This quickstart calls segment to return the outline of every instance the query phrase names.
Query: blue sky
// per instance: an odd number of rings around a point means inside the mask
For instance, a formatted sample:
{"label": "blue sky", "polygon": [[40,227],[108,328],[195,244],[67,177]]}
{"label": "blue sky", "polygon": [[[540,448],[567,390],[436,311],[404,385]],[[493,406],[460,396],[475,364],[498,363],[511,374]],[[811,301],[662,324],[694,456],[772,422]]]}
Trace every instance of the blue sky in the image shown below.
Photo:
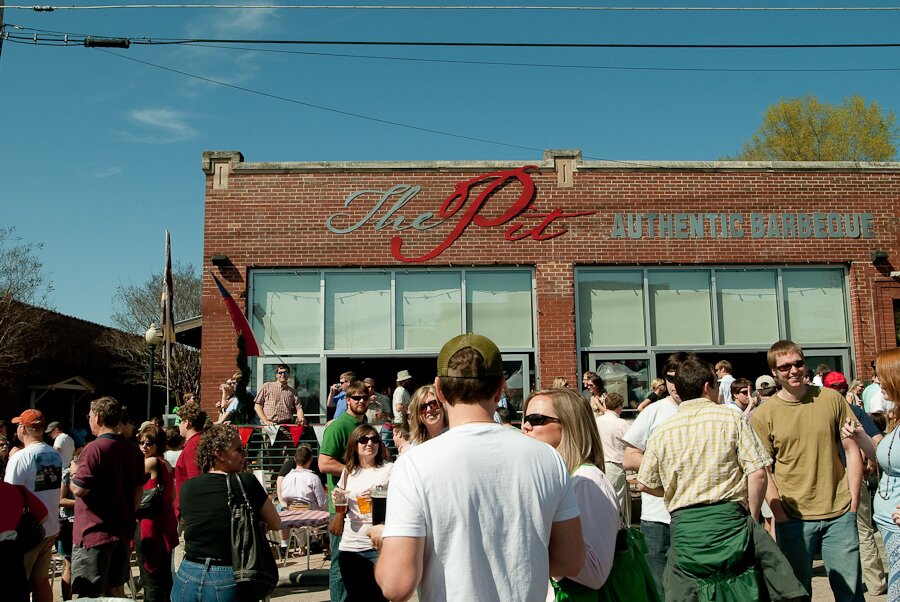
{"label": "blue sky", "polygon": [[[736,152],[758,126],[765,108],[780,98],[813,94],[830,103],[856,93],[893,111],[900,109],[900,48],[756,50],[480,48],[431,48],[300,46],[221,48],[189,46],[140,46],[111,50],[6,43],[0,56],[0,114],[4,119],[0,146],[1,226],[15,226],[22,239],[45,243],[41,256],[55,288],[51,302],[63,313],[107,324],[117,284],[138,283],[163,266],[165,228],[172,232],[173,260],[202,263],[204,177],[199,165],[204,150],[240,150],[248,161],[389,160],[540,160],[542,148],[581,148],[586,158],[614,160],[715,160]],[[746,44],[861,43],[898,42],[900,12],[471,11],[148,9],[37,12],[6,8],[4,22],[26,28],[113,37],[356,40]],[[312,108],[301,103],[510,144],[503,146],[428,133]],[[676,5],[699,7],[780,6],[841,7],[853,2],[689,2]],[[296,101],[279,100],[191,78],[128,59],[138,60]],[[663,2],[613,2],[610,6],[665,6]],[[427,59],[432,61],[329,56],[325,54]],[[530,63],[526,66],[474,64],[470,62]],[[894,6],[897,2],[869,1],[864,6]],[[524,2],[490,2],[494,5],[520,5]]]}

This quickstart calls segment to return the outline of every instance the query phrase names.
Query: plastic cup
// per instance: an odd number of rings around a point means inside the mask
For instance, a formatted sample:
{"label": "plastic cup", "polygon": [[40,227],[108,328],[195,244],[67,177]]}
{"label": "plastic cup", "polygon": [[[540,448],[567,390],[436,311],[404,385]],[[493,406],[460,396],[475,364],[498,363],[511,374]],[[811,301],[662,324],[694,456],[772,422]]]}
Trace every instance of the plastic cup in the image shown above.
{"label": "plastic cup", "polygon": [[360,514],[372,514],[372,498],[368,496],[360,496],[356,498],[358,503],[359,509]]}
{"label": "plastic cup", "polygon": [[386,509],[387,491],[380,491],[376,490],[371,493],[373,524],[377,525],[385,522]]}

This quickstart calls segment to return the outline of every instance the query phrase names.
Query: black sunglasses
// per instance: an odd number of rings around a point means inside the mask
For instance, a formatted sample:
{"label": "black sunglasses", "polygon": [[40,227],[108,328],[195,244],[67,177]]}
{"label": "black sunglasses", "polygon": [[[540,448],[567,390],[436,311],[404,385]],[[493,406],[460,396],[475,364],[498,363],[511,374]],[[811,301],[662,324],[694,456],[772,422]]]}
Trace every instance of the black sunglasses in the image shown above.
{"label": "black sunglasses", "polygon": [[671,383],[675,383],[674,382],[675,375],[666,374],[664,378],[666,379],[664,380]]}
{"label": "black sunglasses", "polygon": [[780,372],[790,372],[791,368],[795,368],[799,369],[804,367],[805,363],[805,360],[797,360],[797,361],[776,366],[776,369]]}
{"label": "black sunglasses", "polygon": [[536,413],[528,415],[523,418],[523,423],[527,422],[532,426],[540,426],[544,425],[549,422],[559,423],[561,421],[557,418]]}
{"label": "black sunglasses", "polygon": [[371,436],[360,436],[358,439],[358,443],[363,445],[367,444],[371,442],[377,444],[381,443],[381,438],[377,435],[373,435]]}
{"label": "black sunglasses", "polygon": [[361,401],[366,400],[369,398],[367,395],[349,395],[350,399],[357,401]]}
{"label": "black sunglasses", "polygon": [[436,400],[431,400],[421,406],[420,406],[419,410],[420,414],[424,414],[428,412],[429,409],[436,411],[440,409],[440,403]]}

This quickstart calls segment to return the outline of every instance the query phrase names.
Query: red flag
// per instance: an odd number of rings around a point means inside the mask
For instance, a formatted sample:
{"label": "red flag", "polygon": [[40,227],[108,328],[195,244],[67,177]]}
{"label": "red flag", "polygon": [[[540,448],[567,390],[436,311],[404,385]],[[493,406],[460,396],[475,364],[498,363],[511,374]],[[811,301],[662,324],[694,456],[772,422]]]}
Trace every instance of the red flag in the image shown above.
{"label": "red flag", "polygon": [[242,444],[246,447],[251,436],[253,431],[253,427],[238,427],[239,434]]}
{"label": "red flag", "polygon": [[295,448],[296,447],[303,432],[303,425],[288,425],[288,429],[292,437]]}
{"label": "red flag", "polygon": [[237,303],[223,286],[216,276],[210,272],[213,279],[221,294],[236,331],[244,339],[246,355],[249,357],[260,355],[259,349],[251,328],[246,318]]}

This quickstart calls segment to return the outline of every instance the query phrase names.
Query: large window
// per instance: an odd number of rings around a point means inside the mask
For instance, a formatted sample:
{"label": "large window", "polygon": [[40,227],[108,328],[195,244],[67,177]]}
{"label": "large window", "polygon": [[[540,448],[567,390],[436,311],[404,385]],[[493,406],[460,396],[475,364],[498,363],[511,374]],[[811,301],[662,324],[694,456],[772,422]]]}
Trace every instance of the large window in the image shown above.
{"label": "large window", "polygon": [[318,271],[268,270],[253,271],[250,294],[254,333],[267,356],[288,353],[374,353],[398,350],[434,352],[448,339],[465,331],[479,332],[491,338],[501,347],[527,351],[534,347],[533,270],[529,268],[499,269],[322,270]]}
{"label": "large window", "polygon": [[576,268],[579,346],[582,351],[627,350],[730,348],[735,349],[764,349],[780,338],[789,338],[801,345],[849,347],[850,335],[845,285],[846,273],[842,267],[776,268],[640,268],[628,269]]}
{"label": "large window", "polygon": [[641,272],[603,271],[605,272],[588,272],[578,281],[577,290],[578,309],[580,320],[580,339],[582,347],[605,345],[624,347],[645,346],[643,278]]}
{"label": "large window", "polygon": [[319,349],[321,337],[321,321],[320,278],[318,273],[279,273],[267,272],[254,274],[252,299],[251,320],[254,336],[261,345],[263,353],[270,353],[274,350],[306,351]]}

